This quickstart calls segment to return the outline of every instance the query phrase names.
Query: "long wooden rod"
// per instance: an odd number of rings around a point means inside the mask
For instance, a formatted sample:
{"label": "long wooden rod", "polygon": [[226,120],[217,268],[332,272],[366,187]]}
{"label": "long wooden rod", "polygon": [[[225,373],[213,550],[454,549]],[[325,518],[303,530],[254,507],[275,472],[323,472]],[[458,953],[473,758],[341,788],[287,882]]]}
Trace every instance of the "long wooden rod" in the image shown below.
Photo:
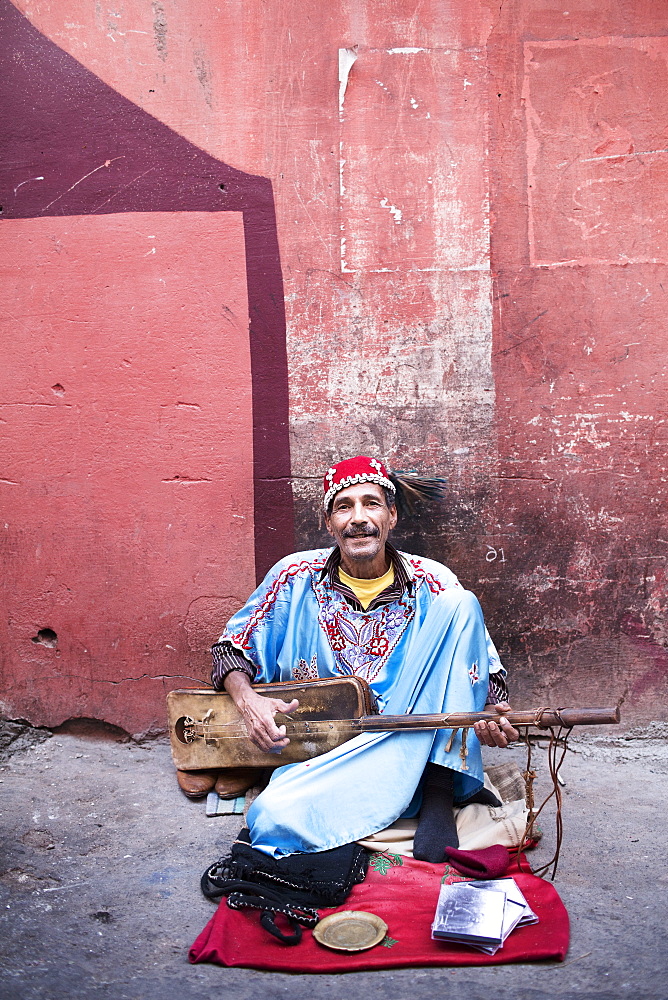
{"label": "long wooden rod", "polygon": [[[563,726],[568,728],[578,725],[618,724],[620,720],[619,706],[603,708],[569,708],[555,709],[547,708],[519,711],[510,711],[503,716],[514,726],[533,726],[540,728]],[[410,730],[441,728],[460,728],[470,726],[479,721],[499,721],[499,713],[481,712],[425,715],[405,715],[393,716],[383,715],[365,716],[360,719],[361,731]]]}
{"label": "long wooden rod", "polygon": [[[294,720],[287,716],[286,735],[313,735],[334,730],[352,732],[417,731],[435,729],[457,729],[471,726],[478,721],[499,721],[499,713],[485,712],[401,715],[373,715],[347,720]],[[561,709],[543,708],[508,712],[504,716],[513,726],[532,726],[538,728],[562,727],[570,728],[577,725],[596,725],[617,724],[620,720],[619,707],[602,708],[565,708]],[[222,724],[201,721],[190,724],[194,737],[203,738],[244,738],[246,734],[245,726],[237,722]]]}

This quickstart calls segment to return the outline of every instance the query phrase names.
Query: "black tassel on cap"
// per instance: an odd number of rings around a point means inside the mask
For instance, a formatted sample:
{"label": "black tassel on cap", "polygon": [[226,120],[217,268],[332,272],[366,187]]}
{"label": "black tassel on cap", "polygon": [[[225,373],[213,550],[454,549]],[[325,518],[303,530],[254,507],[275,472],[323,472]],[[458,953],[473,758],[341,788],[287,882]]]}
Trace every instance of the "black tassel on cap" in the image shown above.
{"label": "black tassel on cap", "polygon": [[388,475],[396,490],[396,502],[399,514],[414,514],[419,502],[436,503],[444,502],[446,495],[447,480],[442,477],[429,477],[421,476],[414,472],[396,471],[390,471]]}

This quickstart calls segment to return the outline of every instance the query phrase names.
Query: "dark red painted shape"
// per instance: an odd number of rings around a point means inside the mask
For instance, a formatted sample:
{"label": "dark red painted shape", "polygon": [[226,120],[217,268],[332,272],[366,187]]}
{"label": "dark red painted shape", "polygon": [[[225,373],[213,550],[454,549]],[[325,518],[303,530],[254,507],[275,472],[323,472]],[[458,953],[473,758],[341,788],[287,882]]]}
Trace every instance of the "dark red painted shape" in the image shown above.
{"label": "dark red painted shape", "polygon": [[[0,130],[4,140],[4,161],[0,168],[0,201],[3,219],[136,212],[232,211],[243,212],[249,309],[253,405],[255,562],[258,579],[279,558],[294,548],[288,424],[288,390],[283,287],[271,180],[239,171],[212,157],[121,96],[35,29],[8,0],[0,0]],[[21,183],[38,175],[45,180]]]}

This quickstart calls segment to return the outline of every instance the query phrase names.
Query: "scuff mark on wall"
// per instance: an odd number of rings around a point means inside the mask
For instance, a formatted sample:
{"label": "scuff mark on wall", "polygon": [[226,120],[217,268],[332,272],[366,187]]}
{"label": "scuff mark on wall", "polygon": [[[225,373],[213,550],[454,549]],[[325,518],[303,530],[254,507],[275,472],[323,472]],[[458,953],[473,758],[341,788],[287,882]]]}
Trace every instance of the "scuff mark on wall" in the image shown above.
{"label": "scuff mark on wall", "polygon": [[164,7],[158,0],[154,0],[152,4],[153,18],[153,27],[155,46],[159,56],[163,63],[167,58],[167,20]]}
{"label": "scuff mark on wall", "polygon": [[124,157],[118,156],[106,160],[84,175],[76,181],[67,189],[59,194],[43,207],[41,211],[45,212],[52,207],[55,203],[75,189],[77,186],[102,169],[108,168],[116,161]]}
{"label": "scuff mark on wall", "polygon": [[15,196],[19,189],[24,185],[30,183],[34,181],[44,181],[45,178],[42,176],[38,176],[30,178],[20,182],[19,184],[15,186],[14,191]]}
{"label": "scuff mark on wall", "polygon": [[202,88],[205,100],[208,106],[212,107],[213,103],[210,65],[206,59],[204,53],[200,50],[194,51],[193,59],[197,78]]}

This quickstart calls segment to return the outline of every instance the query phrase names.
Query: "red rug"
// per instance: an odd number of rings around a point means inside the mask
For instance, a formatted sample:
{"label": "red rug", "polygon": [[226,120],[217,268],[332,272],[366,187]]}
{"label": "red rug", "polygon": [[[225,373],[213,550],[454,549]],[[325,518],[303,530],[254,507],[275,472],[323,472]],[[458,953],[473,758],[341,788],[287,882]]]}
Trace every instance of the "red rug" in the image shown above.
{"label": "red rug", "polygon": [[539,918],[539,923],[514,930],[496,955],[489,956],[468,947],[431,939],[430,931],[442,878],[449,882],[465,880],[448,865],[434,865],[393,854],[372,854],[368,875],[363,883],[356,886],[344,904],[338,908],[320,911],[321,917],[339,910],[366,910],[378,915],[389,925],[385,941],[368,951],[354,953],[336,952],[318,944],[309,930],[304,930],[302,943],[292,947],[283,945],[260,927],[258,912],[232,911],[223,900],[212,918],[189,950],[190,963],[211,962],[225,966],[298,973],[330,973],[411,966],[446,966],[489,965],[542,960],[562,961],[567,953],[569,941],[569,921],[567,912],[552,883],[521,871],[514,862],[509,870]]}

